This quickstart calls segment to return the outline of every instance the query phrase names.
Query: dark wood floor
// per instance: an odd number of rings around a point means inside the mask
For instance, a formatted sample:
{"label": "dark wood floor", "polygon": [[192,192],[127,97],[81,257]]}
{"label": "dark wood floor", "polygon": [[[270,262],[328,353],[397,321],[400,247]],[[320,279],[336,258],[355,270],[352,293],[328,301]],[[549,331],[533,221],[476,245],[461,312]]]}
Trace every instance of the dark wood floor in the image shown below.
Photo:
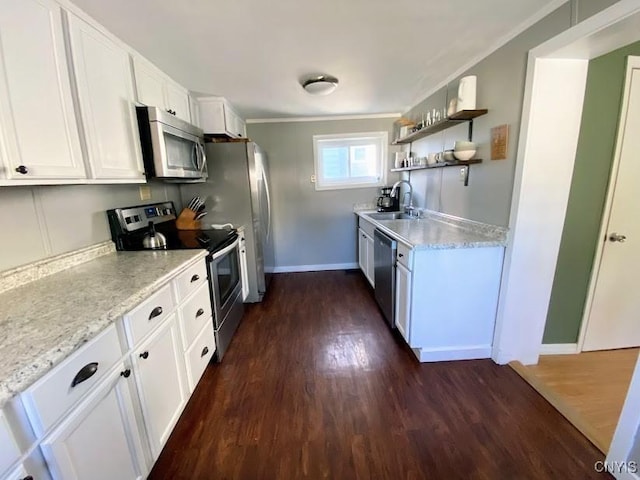
{"label": "dark wood floor", "polygon": [[489,360],[419,364],[405,345],[388,330],[379,313],[367,283],[358,272],[323,272],[276,275],[264,303],[250,306],[223,363],[210,365],[149,477],[153,479],[422,479],[452,479],[456,478],[507,479],[609,478],[594,471],[593,464],[604,456],[508,366],[498,366]]}

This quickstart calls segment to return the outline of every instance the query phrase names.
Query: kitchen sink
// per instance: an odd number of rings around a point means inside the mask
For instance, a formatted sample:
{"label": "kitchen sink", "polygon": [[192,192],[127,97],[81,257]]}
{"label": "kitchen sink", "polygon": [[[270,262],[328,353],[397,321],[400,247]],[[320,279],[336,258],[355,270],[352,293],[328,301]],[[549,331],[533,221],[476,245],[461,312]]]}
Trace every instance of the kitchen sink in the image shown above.
{"label": "kitchen sink", "polygon": [[379,212],[375,213],[370,213],[366,215],[375,220],[397,220],[401,219],[405,220],[414,219],[418,217],[413,217],[405,213],[401,212]]}

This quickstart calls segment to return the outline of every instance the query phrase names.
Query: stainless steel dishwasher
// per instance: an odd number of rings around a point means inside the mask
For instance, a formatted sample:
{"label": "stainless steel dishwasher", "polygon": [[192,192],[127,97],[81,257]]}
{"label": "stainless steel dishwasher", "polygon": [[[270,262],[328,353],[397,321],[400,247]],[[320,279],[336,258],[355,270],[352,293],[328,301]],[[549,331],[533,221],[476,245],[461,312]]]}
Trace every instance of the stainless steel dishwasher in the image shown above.
{"label": "stainless steel dishwasher", "polygon": [[375,295],[376,300],[385,317],[386,320],[391,328],[395,328],[395,287],[397,242],[393,239],[376,228],[374,232],[374,254],[375,264],[374,273]]}

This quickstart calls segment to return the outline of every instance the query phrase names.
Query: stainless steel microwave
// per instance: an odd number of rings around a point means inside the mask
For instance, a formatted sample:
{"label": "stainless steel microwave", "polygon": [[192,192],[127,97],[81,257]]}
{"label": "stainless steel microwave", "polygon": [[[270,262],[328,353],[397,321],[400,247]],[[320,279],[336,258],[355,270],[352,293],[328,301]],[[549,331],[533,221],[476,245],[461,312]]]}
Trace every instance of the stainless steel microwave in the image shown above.
{"label": "stainless steel microwave", "polygon": [[156,107],[136,107],[142,150],[147,176],[175,182],[183,182],[204,181],[207,177],[207,171],[203,131],[197,127],[176,117],[172,114]]}

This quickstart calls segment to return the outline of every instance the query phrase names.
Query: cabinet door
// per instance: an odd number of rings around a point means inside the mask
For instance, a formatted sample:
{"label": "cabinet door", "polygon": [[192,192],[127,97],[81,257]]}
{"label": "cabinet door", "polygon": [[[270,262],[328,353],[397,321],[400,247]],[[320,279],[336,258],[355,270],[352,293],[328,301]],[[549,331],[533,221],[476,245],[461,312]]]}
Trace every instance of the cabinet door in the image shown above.
{"label": "cabinet door", "polygon": [[407,269],[401,264],[397,264],[396,269],[396,310],[395,314],[396,320],[396,327],[410,346],[411,344],[410,334],[411,322],[411,306],[412,284],[412,272]]}
{"label": "cabinet door", "polygon": [[134,370],[148,437],[154,460],[158,457],[163,447],[180,415],[187,401],[184,360],[176,317],[172,316],[167,321],[150,339],[134,351]]}
{"label": "cabinet door", "polygon": [[18,180],[51,179],[78,179],[86,177],[71,91],[63,33],[61,11],[58,5],[48,0],[2,0],[0,8],[0,127],[1,131],[0,146],[4,145],[5,164],[0,177]]}
{"label": "cabinet door", "polygon": [[367,257],[367,261],[366,265],[367,269],[366,271],[366,275],[371,285],[374,286],[375,280],[375,266],[374,243],[374,239],[367,235],[366,239],[367,245],[367,251],[366,253]]}
{"label": "cabinet door", "polygon": [[225,110],[223,100],[219,99],[214,99],[206,98],[198,101],[200,117],[200,127],[203,129],[204,133],[211,134],[225,134],[226,130],[225,121]]}
{"label": "cabinet door", "polygon": [[184,121],[191,122],[189,102],[189,98],[187,90],[178,85],[171,82],[166,82],[166,95],[168,108],[174,111],[176,116]]}
{"label": "cabinet door", "polygon": [[142,479],[147,469],[141,466],[142,452],[141,442],[134,415],[131,396],[128,383],[132,380],[128,377],[122,364],[87,400],[71,413],[57,429],[40,444],[54,480],[82,480],[90,478],[94,480],[105,480],[120,479],[125,480]]}
{"label": "cabinet door", "polygon": [[137,96],[137,101],[142,104],[147,106],[158,107],[164,110],[168,108],[165,97],[164,88],[165,79],[163,75],[154,67],[139,57],[134,57],[133,62],[135,77],[135,81]]}
{"label": "cabinet door", "polygon": [[143,168],[135,110],[131,66],[128,53],[121,47],[91,26],[69,13],[69,26],[71,46],[80,104],[90,164],[92,168],[93,179],[137,179],[144,181]]}
{"label": "cabinet door", "polygon": [[368,248],[367,237],[366,233],[362,229],[358,228],[358,260],[359,266],[363,273],[367,276],[368,266],[367,268],[368,257],[367,252]]}
{"label": "cabinet door", "polygon": [[197,101],[194,97],[190,96],[189,95],[190,116],[192,124],[202,129],[200,119],[199,105]]}

